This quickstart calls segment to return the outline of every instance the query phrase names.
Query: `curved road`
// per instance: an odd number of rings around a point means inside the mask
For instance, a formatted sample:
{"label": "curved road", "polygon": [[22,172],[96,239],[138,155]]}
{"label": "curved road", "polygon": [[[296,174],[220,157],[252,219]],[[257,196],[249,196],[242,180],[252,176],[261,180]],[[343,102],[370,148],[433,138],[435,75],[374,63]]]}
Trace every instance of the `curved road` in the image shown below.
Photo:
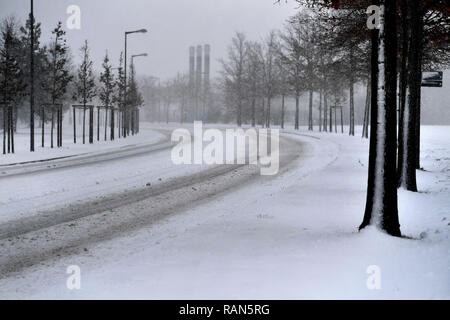
{"label": "curved road", "polygon": [[[131,176],[125,187],[111,188],[106,182],[106,188],[98,196],[82,201],[72,201],[71,197],[60,196],[66,203],[50,209],[33,207],[33,214],[23,214],[0,222],[0,277],[7,277],[18,273],[24,268],[72,254],[76,254],[101,241],[108,240],[156,223],[165,217],[180,213],[189,208],[207,203],[225,192],[236,191],[245,184],[254,183],[261,179],[271,179],[271,176],[260,176],[259,166],[237,165],[193,166],[174,166],[170,161],[170,142],[166,131],[166,139],[156,144],[127,148],[123,151],[74,157],[41,163],[22,164],[22,171],[9,168],[4,175],[11,181],[27,178],[37,181],[52,181],[56,177],[67,176],[72,180],[74,175],[93,169],[93,179],[86,178],[88,189],[97,185],[95,171],[101,175],[115,168],[129,168],[122,173],[129,175],[132,170],[147,163],[153,169]],[[300,142],[280,135],[280,174],[287,169],[301,155],[305,145]],[[135,185],[129,188],[131,179]],[[33,202],[33,197],[25,201]],[[152,179],[151,183],[142,183]],[[75,193],[81,190],[74,188]],[[52,199],[51,193],[47,199]]]}

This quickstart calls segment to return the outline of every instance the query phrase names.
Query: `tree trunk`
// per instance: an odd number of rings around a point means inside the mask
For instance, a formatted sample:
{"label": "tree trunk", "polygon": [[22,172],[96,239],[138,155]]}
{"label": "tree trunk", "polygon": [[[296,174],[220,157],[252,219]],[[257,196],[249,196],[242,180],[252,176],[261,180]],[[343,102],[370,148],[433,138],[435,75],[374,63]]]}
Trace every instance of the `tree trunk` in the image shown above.
{"label": "tree trunk", "polygon": [[100,107],[97,107],[97,141],[99,141],[100,131]]}
{"label": "tree trunk", "polygon": [[271,110],[271,98],[269,95],[267,98],[267,104],[266,121],[266,127],[269,128],[270,128],[270,124]]}
{"label": "tree trunk", "polygon": [[107,124],[108,116],[107,118],[108,114],[108,111],[106,107],[105,110],[105,119],[104,128],[105,126],[104,135],[104,140],[107,141],[107,130],[108,126]]}
{"label": "tree trunk", "polygon": [[281,115],[281,129],[284,129],[284,125],[285,111],[285,96],[286,95],[282,94],[282,98]]}
{"label": "tree trunk", "polygon": [[[237,125],[240,127],[242,123],[242,105],[240,101],[238,103],[237,121]],[[240,99],[239,96],[238,99]]]}
{"label": "tree trunk", "polygon": [[398,185],[410,191],[417,191],[416,175],[418,138],[418,127],[420,127],[420,117],[418,114],[420,110],[421,71],[420,60],[421,41],[420,36],[420,23],[421,1],[417,0],[411,0],[408,4],[408,13],[410,29],[410,41],[408,59],[407,87],[406,92],[406,99],[404,109],[401,115],[402,131],[401,129],[402,137],[399,147],[398,170]]}
{"label": "tree trunk", "polygon": [[118,137],[120,140],[121,136],[121,128],[122,116],[122,112],[119,110],[117,114],[118,122],[117,120],[118,124]]}
{"label": "tree trunk", "polygon": [[54,109],[52,104],[51,119],[51,148],[55,147],[54,146],[53,138],[54,128]]}
{"label": "tree trunk", "polygon": [[4,104],[3,107],[3,154],[6,154],[6,131],[7,127],[6,118],[7,118],[6,113],[6,104]]}
{"label": "tree trunk", "polygon": [[85,125],[86,111],[86,107],[84,104],[83,111],[83,121],[82,126],[83,130],[83,134],[82,141],[83,139],[83,144],[85,144]]}
{"label": "tree trunk", "polygon": [[295,112],[295,130],[299,130],[299,92],[296,92],[295,101],[296,105],[294,106],[296,107]]}
{"label": "tree trunk", "polygon": [[423,23],[424,25],[423,18],[423,9],[421,5],[423,3],[419,3],[417,7],[419,11],[418,15],[417,32],[418,32],[417,39],[417,43],[419,47],[418,50],[418,67],[417,81],[418,85],[417,90],[417,99],[416,128],[416,169],[421,169],[420,162],[420,134],[421,112],[421,86],[422,72],[423,46]]}
{"label": "tree trunk", "polygon": [[77,109],[73,108],[73,130],[74,140],[74,144],[76,144],[76,110]]}
{"label": "tree trunk", "polygon": [[59,106],[56,111],[56,117],[57,125],[56,123],[57,139],[57,146],[59,149],[60,145],[60,139],[59,141],[60,137],[60,113]]}
{"label": "tree trunk", "polygon": [[93,125],[94,117],[94,108],[95,107],[91,106],[89,108],[89,143],[92,144],[94,139]]}
{"label": "tree trunk", "polygon": [[370,79],[368,79],[367,82],[366,95],[365,108],[363,125],[362,136],[364,138],[368,138],[368,133],[370,117],[370,113],[371,107],[370,109],[371,101],[371,97],[370,99],[371,93],[371,88],[370,90],[371,85],[370,83]]}
{"label": "tree trunk", "polygon": [[260,120],[262,126],[264,129],[265,125],[266,116],[265,113],[265,99],[263,96],[262,101],[262,116]]}
{"label": "tree trunk", "polygon": [[324,96],[324,102],[323,119],[323,131],[326,132],[327,132],[328,128],[328,110],[327,99],[327,95],[325,91]]}
{"label": "tree trunk", "polygon": [[252,127],[255,127],[256,123],[256,99],[253,95],[252,100]]}
{"label": "tree trunk", "polygon": [[407,80],[408,71],[407,70],[408,50],[410,38],[410,34],[409,21],[410,19],[409,14],[408,5],[406,1],[402,1],[401,4],[402,47],[401,56],[401,61],[399,83],[399,119],[398,152],[398,183],[400,187],[400,185],[402,166],[403,161],[404,143],[403,139],[404,133],[404,112],[406,100]]}
{"label": "tree trunk", "polygon": [[30,20],[31,20],[30,27],[30,151],[33,152],[35,151],[35,146],[34,123],[34,22],[35,24],[34,18],[33,1],[31,1],[31,5]]}
{"label": "tree trunk", "polygon": [[313,129],[313,118],[312,114],[313,96],[313,90],[310,90],[309,93],[309,109],[308,126],[308,130],[312,131]]}
{"label": "tree trunk", "polygon": [[320,88],[319,93],[319,132],[323,131],[322,130],[322,103],[323,93],[322,88]]}
{"label": "tree trunk", "polygon": [[14,107],[10,106],[10,114],[9,118],[10,122],[9,129],[10,127],[10,139],[11,149],[11,153],[14,153],[14,129],[13,112],[13,108]]}
{"label": "tree trunk", "polygon": [[349,123],[349,135],[355,136],[354,135],[354,76],[353,72],[355,68],[354,65],[354,59],[353,46],[351,46],[350,49],[350,59],[349,86],[349,112],[350,116]]}
{"label": "tree trunk", "polygon": [[110,140],[114,140],[114,136],[115,122],[115,116],[114,109],[112,106],[111,110],[110,121]]}
{"label": "tree trunk", "polygon": [[396,24],[396,2],[384,0],[381,4],[380,30],[372,30],[372,55],[371,59],[372,81],[372,110],[368,181],[366,207],[363,221],[359,228],[361,229],[371,224],[393,236],[401,236],[398,218],[396,172],[396,147],[397,142],[396,101],[397,82],[396,77],[396,50],[391,49],[397,47]]}
{"label": "tree trunk", "polygon": [[44,139],[45,131],[45,109],[43,105],[41,108],[41,119],[41,146],[44,147],[45,137]]}

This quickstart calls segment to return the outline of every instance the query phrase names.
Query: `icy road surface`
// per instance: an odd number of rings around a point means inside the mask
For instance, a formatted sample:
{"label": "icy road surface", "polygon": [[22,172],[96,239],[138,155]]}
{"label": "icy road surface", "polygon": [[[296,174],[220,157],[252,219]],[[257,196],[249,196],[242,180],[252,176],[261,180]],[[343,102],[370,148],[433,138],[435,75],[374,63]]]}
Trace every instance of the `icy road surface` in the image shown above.
{"label": "icy road surface", "polygon": [[[422,134],[422,163],[424,170],[418,172],[419,194],[399,190],[399,217],[404,238],[391,237],[371,228],[358,233],[357,228],[363,217],[366,191],[368,141],[360,138],[360,131],[354,138],[347,135],[288,130],[283,131],[280,148],[282,161],[279,175],[261,177],[257,166],[174,166],[169,159],[170,148],[164,149],[164,139],[155,142],[161,149],[142,154],[66,167],[10,176],[0,180],[1,192],[9,198],[1,198],[0,249],[0,298],[53,298],[76,299],[81,298],[196,299],[314,299],[318,298],[413,299],[449,299],[450,293],[450,127],[424,127]],[[66,271],[72,264],[81,268],[81,290],[69,290],[65,284],[69,276]],[[380,271],[381,288],[373,290],[367,286],[369,266],[377,266]],[[32,191],[25,189],[24,183],[34,187]]]}
{"label": "icy road surface", "polygon": [[[257,165],[176,165],[172,163],[170,156],[172,144],[170,140],[170,130],[159,129],[145,134],[159,134],[165,136],[160,141],[146,145],[123,147],[117,150],[72,156],[50,161],[34,161],[2,167],[1,182],[9,187],[0,189],[2,202],[0,220],[0,272],[3,277],[44,261],[75,253],[98,242],[113,238],[150,225],[163,218],[194,206],[203,200],[211,199],[216,195],[232,189],[235,190],[259,177],[261,171]],[[300,156],[302,146],[300,142],[287,138],[282,138],[280,144],[280,166],[282,170]]]}

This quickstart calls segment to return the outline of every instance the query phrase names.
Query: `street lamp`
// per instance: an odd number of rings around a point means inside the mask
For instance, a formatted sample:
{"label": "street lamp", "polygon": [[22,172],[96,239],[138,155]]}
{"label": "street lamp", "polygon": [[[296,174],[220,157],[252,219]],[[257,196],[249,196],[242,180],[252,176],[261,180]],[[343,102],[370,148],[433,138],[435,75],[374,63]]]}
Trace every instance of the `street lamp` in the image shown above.
{"label": "street lamp", "polygon": [[146,57],[149,55],[146,53],[142,53],[140,54],[132,55],[131,58],[131,63],[133,66],[133,59],[136,57]]}
{"label": "street lamp", "polygon": [[30,19],[31,23],[30,28],[30,152],[34,152],[35,148],[34,137],[34,7],[33,0],[30,0]]}
{"label": "street lamp", "polygon": [[[134,135],[135,131],[137,134],[139,131],[139,109],[131,111],[133,112],[131,120],[132,124],[132,134]],[[134,72],[134,60],[132,60],[136,57],[146,57],[149,55],[146,53],[142,53],[140,54],[132,55],[131,58],[131,65]],[[134,78],[131,79],[131,80],[133,84]],[[132,76],[133,78],[133,74],[132,72]]]}
{"label": "street lamp", "polygon": [[[147,33],[147,29],[138,29],[140,30],[130,31],[126,31],[125,34],[125,49],[124,47],[125,54],[124,73],[125,90],[124,91],[124,105],[125,109],[124,111],[126,115],[126,106],[127,82],[127,37],[129,34],[138,33]],[[125,137],[128,130],[128,122],[126,130],[124,127],[124,135]]]}

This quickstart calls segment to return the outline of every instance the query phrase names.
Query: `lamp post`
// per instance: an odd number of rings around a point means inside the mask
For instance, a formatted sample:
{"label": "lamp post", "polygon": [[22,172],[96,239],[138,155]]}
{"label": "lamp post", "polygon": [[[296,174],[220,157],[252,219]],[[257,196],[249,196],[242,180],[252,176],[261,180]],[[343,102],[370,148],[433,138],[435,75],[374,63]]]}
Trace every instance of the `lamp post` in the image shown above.
{"label": "lamp post", "polygon": [[124,97],[124,117],[126,121],[124,121],[125,126],[124,127],[123,135],[125,138],[129,131],[128,121],[127,112],[127,102],[126,98],[127,90],[127,37],[129,34],[138,33],[146,33],[148,29],[138,29],[140,30],[130,31],[126,31],[125,34],[125,46],[124,50],[125,54],[124,71],[124,80],[125,84]]}
{"label": "lamp post", "polygon": [[30,1],[31,6],[30,15],[30,23],[31,21],[30,30],[30,151],[34,153],[34,95],[34,21],[33,4],[33,0]]}
{"label": "lamp post", "polygon": [[[132,124],[131,125],[131,129],[132,135],[139,132],[139,110],[140,109],[136,108],[137,109],[132,111],[131,120]],[[131,58],[131,65],[133,69],[133,71],[135,71],[134,66],[134,61],[133,59],[137,57],[146,57],[149,55],[146,53],[142,53],[140,54],[132,55]],[[132,78],[132,83],[134,80],[134,78]],[[133,77],[133,73],[130,75]]]}
{"label": "lamp post", "polygon": [[131,64],[133,64],[133,59],[136,57],[146,57],[149,55],[146,53],[142,53],[140,54],[132,55],[131,58]]}

